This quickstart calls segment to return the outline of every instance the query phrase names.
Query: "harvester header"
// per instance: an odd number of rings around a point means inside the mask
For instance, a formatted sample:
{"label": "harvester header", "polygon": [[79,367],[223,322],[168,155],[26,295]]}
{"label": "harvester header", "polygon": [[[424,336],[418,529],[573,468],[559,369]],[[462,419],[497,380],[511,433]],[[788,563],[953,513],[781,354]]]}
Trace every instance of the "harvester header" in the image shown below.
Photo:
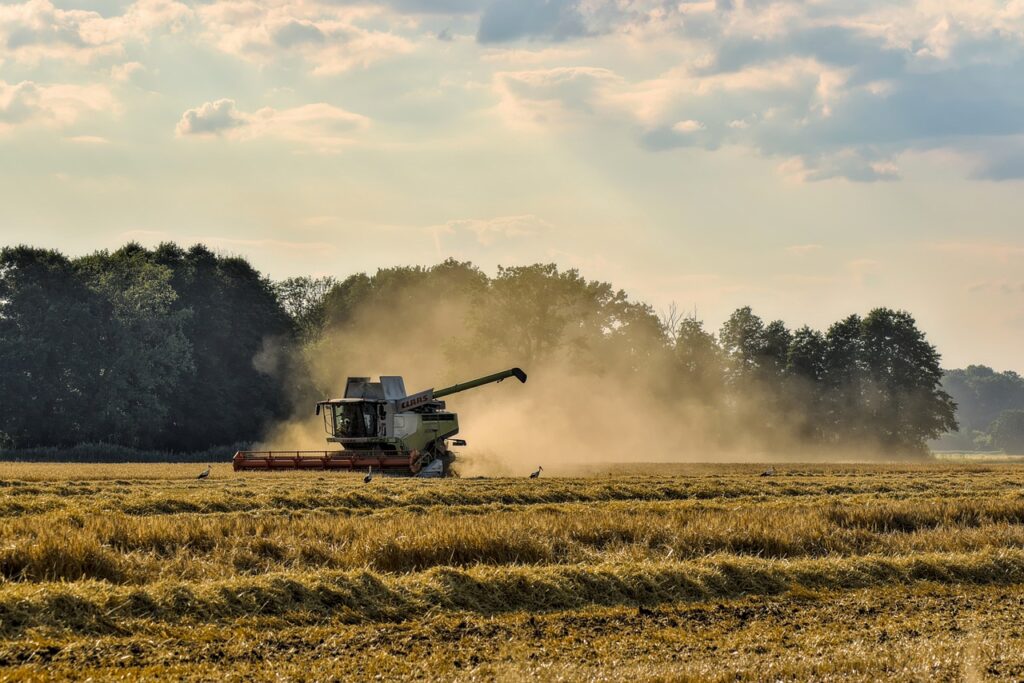
{"label": "harvester header", "polygon": [[455,456],[448,446],[465,446],[465,441],[453,438],[459,431],[458,416],[447,410],[443,397],[513,377],[525,383],[528,376],[518,367],[436,390],[429,389],[407,396],[403,377],[382,375],[376,383],[368,377],[348,377],[344,397],[321,401],[316,404],[316,414],[323,417],[328,442],[340,444],[341,450],[309,451],[238,451],[233,458],[234,469],[366,469],[424,477],[450,476]]}

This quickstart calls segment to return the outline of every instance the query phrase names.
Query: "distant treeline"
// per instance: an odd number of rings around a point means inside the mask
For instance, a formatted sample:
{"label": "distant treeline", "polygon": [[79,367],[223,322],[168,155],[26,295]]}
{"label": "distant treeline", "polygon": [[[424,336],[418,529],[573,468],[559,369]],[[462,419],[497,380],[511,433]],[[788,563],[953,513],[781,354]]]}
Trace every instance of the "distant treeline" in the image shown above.
{"label": "distant treeline", "polygon": [[747,307],[736,310],[715,335],[696,319],[670,311],[661,315],[609,285],[548,264],[502,268],[492,278],[470,264],[449,260],[432,267],[398,267],[346,278],[295,278],[273,283],[241,258],[217,255],[206,248],[164,244],[152,250],[133,244],[72,259],[52,250],[13,246],[0,251],[0,441],[5,449],[103,444],[186,453],[260,438],[271,424],[288,416],[295,405],[308,412],[312,400],[338,394],[340,377],[319,370],[329,359],[346,358],[364,373],[393,371],[443,378],[515,365],[593,376],[608,388],[606,420],[615,420],[632,409],[625,396],[641,394],[675,410],[706,410],[714,438],[727,442],[740,430],[770,445],[868,446],[922,453],[927,441],[956,428],[953,374],[943,389],[939,355],[907,312],[881,308],[844,318],[823,331],[762,320]]}
{"label": "distant treeline", "polygon": [[932,444],[933,448],[947,450],[1001,450],[1007,453],[1024,455],[1024,379],[1014,371],[997,372],[986,366],[972,365],[967,368],[947,371],[943,379],[943,387],[951,395],[958,406],[957,415],[960,425],[960,432],[948,433]]}

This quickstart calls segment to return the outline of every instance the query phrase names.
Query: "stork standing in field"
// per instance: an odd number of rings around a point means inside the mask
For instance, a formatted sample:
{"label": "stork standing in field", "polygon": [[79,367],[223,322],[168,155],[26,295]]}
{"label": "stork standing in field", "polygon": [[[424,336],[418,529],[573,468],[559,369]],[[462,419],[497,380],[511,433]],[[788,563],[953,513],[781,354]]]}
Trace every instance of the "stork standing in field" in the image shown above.
{"label": "stork standing in field", "polygon": [[759,476],[764,477],[774,476],[775,474],[775,470],[773,466],[770,466],[767,470],[763,471]]}
{"label": "stork standing in field", "polygon": [[211,471],[211,466],[208,465],[208,467],[196,477],[199,480],[207,479],[210,475]]}
{"label": "stork standing in field", "polygon": [[369,483],[371,482],[373,477],[372,470],[372,466],[370,466],[367,473],[364,477],[363,481],[365,482],[363,483]]}
{"label": "stork standing in field", "polygon": [[530,474],[529,477],[531,479],[535,479],[539,478],[541,473],[543,470],[542,466],[538,466],[538,469]]}

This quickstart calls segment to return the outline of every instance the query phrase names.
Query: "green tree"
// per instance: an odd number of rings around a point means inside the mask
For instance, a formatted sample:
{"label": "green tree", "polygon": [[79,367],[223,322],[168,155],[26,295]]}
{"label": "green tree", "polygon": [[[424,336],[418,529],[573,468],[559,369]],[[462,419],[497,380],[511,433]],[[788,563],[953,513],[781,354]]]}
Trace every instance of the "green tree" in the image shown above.
{"label": "green tree", "polygon": [[957,419],[961,427],[960,432],[945,435],[933,446],[948,449],[973,449],[991,447],[985,440],[990,436],[989,429],[1004,410],[1024,409],[1024,379],[1014,371],[997,372],[989,367],[981,365],[971,365],[965,368],[945,371],[942,382],[943,389],[950,394],[957,406]]}
{"label": "green tree", "polygon": [[603,352],[610,341],[632,348],[632,352],[648,343],[638,340],[641,335],[660,336],[660,324],[650,308],[630,303],[625,293],[604,282],[585,280],[576,269],[561,271],[552,263],[519,267],[500,267],[470,319],[474,343],[486,349],[498,349],[511,362],[530,364],[560,356],[567,358],[576,366],[600,373],[610,359]]}
{"label": "green tree", "polygon": [[170,283],[172,275],[170,268],[151,262],[149,253],[138,244],[130,244],[111,254],[104,251],[74,261],[83,281],[104,301],[104,313],[97,322],[100,345],[97,352],[89,359],[96,374],[95,412],[88,430],[93,440],[124,445],[151,447],[159,445],[159,428],[167,422],[181,379],[194,370],[191,346],[183,333],[190,311],[174,310],[177,295]]}
{"label": "green tree", "polygon": [[183,325],[184,335],[193,352],[194,369],[179,382],[169,409],[169,419],[162,424],[161,438],[166,447],[178,450],[197,450],[217,445],[258,439],[269,422],[287,415],[292,385],[303,381],[300,370],[289,365],[294,329],[291,321],[279,302],[270,282],[242,258],[218,256],[200,244],[185,250],[175,244],[162,244],[149,255],[154,263],[169,268],[172,273],[171,283],[177,295],[173,310],[188,312]]}
{"label": "green tree", "polygon": [[825,337],[821,332],[814,330],[807,326],[803,326],[794,333],[787,350],[786,371],[788,375],[802,379],[811,384],[816,384],[824,380],[826,369],[826,359],[828,347]]}
{"label": "green tree", "polygon": [[825,350],[822,382],[824,397],[823,435],[826,440],[837,442],[863,441],[867,439],[872,427],[866,423],[861,396],[865,373],[863,358],[862,321],[859,315],[851,315],[830,326],[825,335]]}
{"label": "green tree", "polygon": [[327,296],[338,283],[337,279],[331,276],[315,277],[302,276],[290,278],[274,283],[274,290],[284,310],[292,318],[301,339],[312,339],[323,329],[326,318],[325,301]]}
{"label": "green tree", "polygon": [[756,375],[763,363],[766,345],[764,324],[761,318],[754,314],[748,305],[733,312],[723,325],[719,334],[720,344],[731,364],[730,379],[732,383],[739,384]]}
{"label": "green tree", "polygon": [[8,445],[20,447],[73,444],[87,437],[99,407],[95,400],[100,380],[91,361],[103,350],[99,328],[105,309],[103,300],[82,281],[70,260],[56,251],[20,246],[4,248],[0,253],[0,431]]}
{"label": "green tree", "polygon": [[793,339],[793,335],[781,320],[776,320],[768,324],[764,329],[761,347],[761,352],[758,362],[768,376],[768,380],[779,382],[788,364],[789,349]]}
{"label": "green tree", "polygon": [[994,422],[990,430],[992,439],[992,445],[1008,454],[1019,455],[1024,455],[1024,410],[1003,410]]}
{"label": "green tree", "polygon": [[674,350],[680,394],[688,398],[697,398],[712,402],[721,392],[725,375],[725,370],[722,354],[713,334],[704,330],[703,322],[693,317],[685,317],[679,324],[675,336]]}
{"label": "green tree", "polygon": [[828,411],[826,403],[822,400],[825,393],[823,384],[826,370],[826,358],[828,347],[825,337],[819,332],[805,326],[793,333],[787,352],[785,378],[786,398],[785,402],[796,424],[796,429],[801,437],[821,441],[827,433]]}
{"label": "green tree", "polygon": [[868,381],[862,390],[862,405],[875,437],[884,445],[906,450],[921,451],[925,449],[925,441],[957,427],[954,401],[941,387],[942,372],[939,353],[926,339],[909,313],[885,308],[871,310],[861,323],[862,354]]}

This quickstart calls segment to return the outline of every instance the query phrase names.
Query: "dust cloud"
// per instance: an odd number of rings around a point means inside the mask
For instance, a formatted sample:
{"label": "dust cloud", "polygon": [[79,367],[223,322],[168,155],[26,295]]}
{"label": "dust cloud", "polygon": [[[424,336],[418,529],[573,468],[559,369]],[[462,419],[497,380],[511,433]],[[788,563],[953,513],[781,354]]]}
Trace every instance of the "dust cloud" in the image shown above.
{"label": "dust cloud", "polygon": [[[302,366],[316,389],[297,394],[293,418],[272,427],[258,448],[273,450],[322,450],[337,447],[327,443],[322,418],[314,414],[315,401],[341,396],[348,376],[402,375],[409,394],[426,388],[439,388],[518,365],[530,376],[525,386],[514,379],[447,396],[447,408],[459,414],[460,435],[469,445],[457,450],[456,470],[463,476],[522,476],[541,466],[554,475],[579,474],[596,465],[613,463],[700,462],[862,461],[879,459],[871,449],[841,451],[812,444],[800,433],[808,417],[779,410],[770,397],[748,387],[739,396],[679,385],[664,340],[652,338],[641,363],[624,361],[619,346],[611,345],[603,352],[590,347],[586,361],[581,363],[578,354],[556,349],[542,358],[519,358],[505,346],[489,346],[476,341],[470,324],[481,301],[473,297],[402,292],[355,308],[341,324],[329,325],[319,338],[306,346],[291,367]],[[510,335],[517,327],[509,320]]]}

